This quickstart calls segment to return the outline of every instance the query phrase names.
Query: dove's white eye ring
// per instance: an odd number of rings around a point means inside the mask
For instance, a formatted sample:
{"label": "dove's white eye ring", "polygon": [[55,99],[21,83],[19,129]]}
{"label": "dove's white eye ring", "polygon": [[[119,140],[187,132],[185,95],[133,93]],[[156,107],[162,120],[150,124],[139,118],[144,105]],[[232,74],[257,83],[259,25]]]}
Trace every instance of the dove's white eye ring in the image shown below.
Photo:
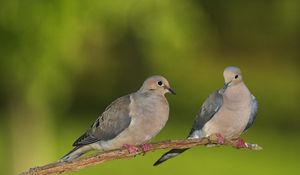
{"label": "dove's white eye ring", "polygon": [[235,75],[235,79],[236,79],[240,76],[237,75]]}
{"label": "dove's white eye ring", "polygon": [[160,87],[161,85],[162,87],[163,83],[162,81],[158,81],[157,83]]}

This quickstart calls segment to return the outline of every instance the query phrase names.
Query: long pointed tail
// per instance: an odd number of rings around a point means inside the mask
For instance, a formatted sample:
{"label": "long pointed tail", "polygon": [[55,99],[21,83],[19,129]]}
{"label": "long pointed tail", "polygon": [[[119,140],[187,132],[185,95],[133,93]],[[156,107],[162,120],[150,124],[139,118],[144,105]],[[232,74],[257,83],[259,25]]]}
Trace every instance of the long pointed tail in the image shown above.
{"label": "long pointed tail", "polygon": [[59,160],[64,161],[70,161],[79,157],[83,154],[89,150],[84,149],[83,147],[77,146]]}
{"label": "long pointed tail", "polygon": [[175,157],[187,150],[190,148],[186,148],[184,149],[173,149],[167,152],[158,159],[153,165],[154,166],[156,166],[171,158]]}

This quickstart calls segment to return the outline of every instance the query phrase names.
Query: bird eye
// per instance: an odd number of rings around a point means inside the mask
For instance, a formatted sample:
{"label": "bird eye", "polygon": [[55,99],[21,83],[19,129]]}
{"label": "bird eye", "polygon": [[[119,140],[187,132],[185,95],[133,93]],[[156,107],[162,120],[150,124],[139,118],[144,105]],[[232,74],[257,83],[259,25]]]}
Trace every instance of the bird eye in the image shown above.
{"label": "bird eye", "polygon": [[235,75],[235,79],[236,79],[240,76],[237,75]]}
{"label": "bird eye", "polygon": [[161,85],[162,87],[163,83],[162,81],[158,81],[157,83],[160,87]]}

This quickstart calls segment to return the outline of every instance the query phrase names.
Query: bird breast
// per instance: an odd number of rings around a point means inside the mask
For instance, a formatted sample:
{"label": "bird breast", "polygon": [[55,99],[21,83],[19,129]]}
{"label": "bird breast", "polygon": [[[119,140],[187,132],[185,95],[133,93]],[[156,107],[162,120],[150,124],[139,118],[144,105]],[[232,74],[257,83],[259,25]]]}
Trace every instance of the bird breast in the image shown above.
{"label": "bird breast", "polygon": [[131,118],[131,122],[128,128],[123,131],[123,132],[113,139],[107,142],[108,146],[111,148],[117,148],[121,147],[125,144],[139,145],[147,142],[151,140],[165,125],[168,119],[169,111],[169,106],[167,101],[165,97],[156,95],[144,96],[139,96],[131,95],[131,102],[129,106],[130,114]]}
{"label": "bird breast", "polygon": [[217,133],[219,133],[230,139],[233,138],[239,137],[245,128],[249,120],[250,115],[251,111],[251,95],[249,91],[245,86],[237,87],[237,89],[233,88],[226,90],[226,91],[223,97],[223,104],[217,113],[213,117],[210,121],[207,122],[203,128],[206,136]]}

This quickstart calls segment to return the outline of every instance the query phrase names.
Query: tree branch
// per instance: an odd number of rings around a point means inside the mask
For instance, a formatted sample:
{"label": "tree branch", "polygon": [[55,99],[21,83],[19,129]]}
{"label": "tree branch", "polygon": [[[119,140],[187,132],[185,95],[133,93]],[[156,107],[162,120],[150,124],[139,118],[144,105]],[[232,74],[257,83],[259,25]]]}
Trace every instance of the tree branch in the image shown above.
{"label": "tree branch", "polygon": [[[20,174],[21,175],[47,175],[51,174],[67,172],[72,171],[77,171],[83,168],[94,165],[103,163],[108,161],[133,157],[140,154],[144,154],[141,149],[134,153],[129,153],[127,149],[119,149],[103,152],[97,153],[93,155],[77,159],[70,162],[56,162],[52,163],[42,166],[31,168],[27,171]],[[190,148],[202,145],[217,144],[217,138],[214,136],[210,136],[212,137],[199,139],[179,140],[173,140],[165,141],[149,144],[149,151],[153,151],[161,149],[172,149],[174,148],[179,149],[186,148]],[[259,145],[255,144],[246,143],[246,149],[255,150],[260,150],[262,149]],[[226,140],[224,145],[234,146],[234,142]]]}

